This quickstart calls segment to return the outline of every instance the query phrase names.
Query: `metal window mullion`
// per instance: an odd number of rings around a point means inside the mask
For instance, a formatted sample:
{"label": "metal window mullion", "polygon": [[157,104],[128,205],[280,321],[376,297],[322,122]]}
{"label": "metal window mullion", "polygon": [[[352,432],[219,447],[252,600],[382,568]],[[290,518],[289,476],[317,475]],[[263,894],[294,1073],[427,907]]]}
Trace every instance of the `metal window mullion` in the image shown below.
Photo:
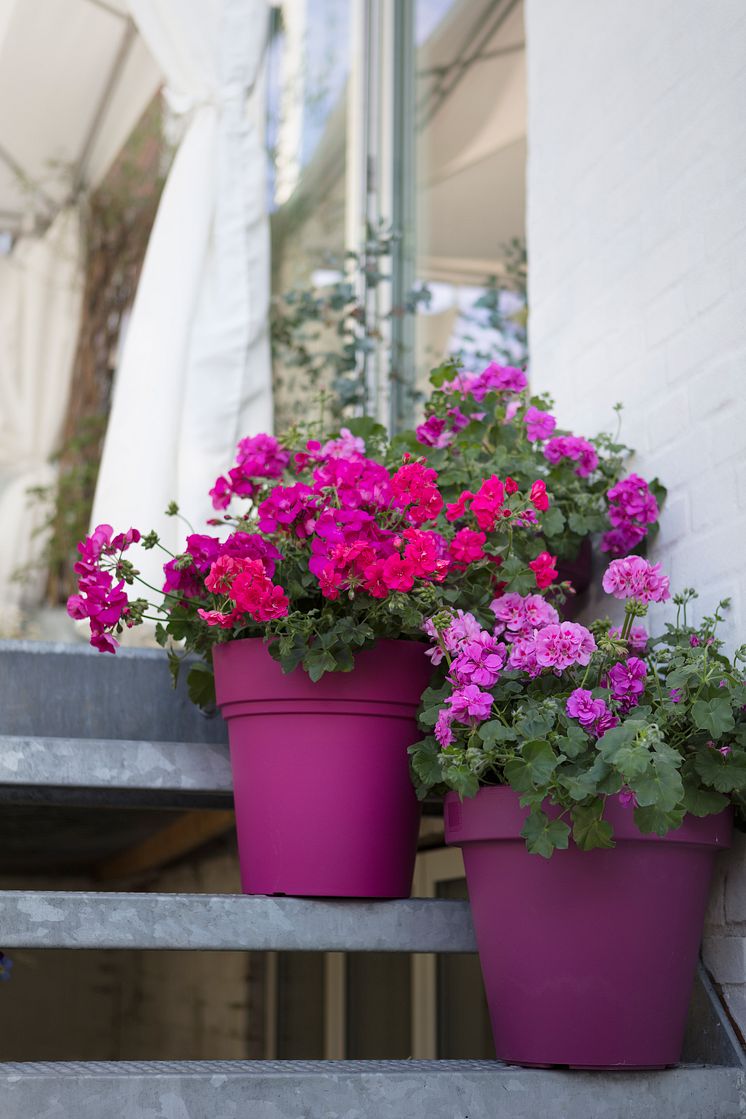
{"label": "metal window mullion", "polygon": [[391,303],[396,312],[391,319],[390,339],[391,363],[389,401],[389,426],[392,434],[413,425],[415,404],[415,324],[413,314],[403,313],[406,302],[413,290],[415,282],[416,222],[415,207],[416,195],[415,72],[416,52],[414,16],[415,0],[385,0],[390,7],[392,24],[390,77],[391,103],[389,181],[391,185],[391,221],[395,237],[392,249]]}

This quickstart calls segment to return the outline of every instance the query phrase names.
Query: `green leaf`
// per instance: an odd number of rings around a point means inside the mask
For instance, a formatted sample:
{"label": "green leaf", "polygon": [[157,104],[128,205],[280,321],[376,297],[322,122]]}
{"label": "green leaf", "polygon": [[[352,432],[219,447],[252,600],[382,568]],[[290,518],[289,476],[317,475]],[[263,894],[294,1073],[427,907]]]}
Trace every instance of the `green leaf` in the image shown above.
{"label": "green leaf", "polygon": [[685,783],[684,800],[684,807],[686,811],[698,817],[702,817],[722,811],[728,804],[728,798],[721,793],[708,789],[703,789],[699,785],[691,783]]}
{"label": "green leaf", "polygon": [[602,797],[598,797],[589,805],[577,805],[572,810],[573,830],[573,838],[578,847],[582,850],[589,850],[597,848],[610,848],[614,846],[613,837],[613,830],[609,822],[602,819],[605,802]]}
{"label": "green leaf", "polygon": [[206,708],[215,704],[215,687],[212,666],[201,661],[192,664],[187,675],[187,686],[190,699],[201,708]]}
{"label": "green leaf", "polygon": [[637,736],[645,727],[645,723],[629,720],[606,732],[598,742],[598,749],[604,760],[619,770],[628,781],[646,772],[650,764],[651,755],[646,743],[637,740]]}
{"label": "green leaf", "polygon": [[734,728],[735,723],[729,700],[716,698],[707,700],[699,700],[692,706],[692,714],[696,726],[707,731],[716,739]]}
{"label": "green leaf", "polygon": [[487,744],[492,744],[515,741],[518,736],[515,729],[507,726],[499,720],[492,720],[480,726],[478,734],[481,740]]}
{"label": "green leaf", "polygon": [[558,758],[548,743],[544,741],[531,741],[524,744],[518,757],[506,763],[504,770],[506,779],[511,787],[518,792],[526,792],[547,784],[558,763]]}
{"label": "green leaf", "polygon": [[570,828],[563,820],[550,820],[542,810],[532,811],[527,818],[521,831],[521,835],[526,839],[529,853],[538,854],[545,858],[549,859],[555,849],[567,849],[569,842]]}
{"label": "green leaf", "polygon": [[548,734],[555,725],[556,717],[556,710],[553,704],[530,704],[520,715],[516,720],[516,728],[523,737],[530,739],[539,739]]}
{"label": "green leaf", "polygon": [[179,678],[182,662],[182,658],[172,649],[168,649],[167,654],[169,671],[171,676],[172,686],[176,688]]}
{"label": "green leaf", "polygon": [[568,524],[571,530],[579,535],[584,536],[588,533],[589,529],[588,520],[582,514],[575,512],[571,512],[568,516]]}
{"label": "green leaf", "polygon": [[591,768],[571,775],[562,774],[559,778],[559,783],[569,792],[571,797],[577,801],[584,801],[587,797],[598,795],[600,783],[606,780],[613,771],[607,763],[600,757],[596,757]]}
{"label": "green leaf", "polygon": [[553,537],[561,534],[565,526],[565,517],[558,505],[551,505],[548,511],[541,516],[541,530],[545,535]]}
{"label": "green leaf", "polygon": [[339,672],[351,672],[354,668],[355,659],[353,651],[349,646],[336,644],[333,650],[333,655],[335,663],[333,670]]}
{"label": "green leaf", "polygon": [[477,775],[464,767],[454,766],[448,766],[443,768],[443,778],[450,788],[457,792],[463,797],[474,797],[478,791],[479,783]]}
{"label": "green leaf", "polygon": [[746,754],[741,750],[735,751],[725,758],[717,750],[705,747],[699,753],[694,761],[695,768],[705,784],[722,793],[730,793],[746,789]]}
{"label": "green leaf", "polygon": [[688,663],[677,667],[666,677],[666,687],[679,689],[687,686],[690,681],[697,680],[701,675],[701,666],[699,666]]}
{"label": "green leaf", "polygon": [[318,649],[314,648],[304,659],[303,664],[312,682],[316,682],[328,671],[334,671],[336,664],[334,655],[328,650]]}
{"label": "green leaf", "polygon": [[435,739],[427,738],[409,747],[412,769],[424,787],[428,789],[439,784],[443,781],[443,776],[440,751]]}
{"label": "green leaf", "polygon": [[634,809],[634,818],[638,828],[644,835],[653,833],[662,836],[679,827],[683,821],[684,813],[684,807],[673,810],[665,811],[656,806],[641,806]]}
{"label": "green leaf", "polygon": [[438,388],[446,382],[452,380],[458,371],[459,367],[457,362],[451,359],[432,370],[429,378],[431,383],[434,387]]}
{"label": "green leaf", "polygon": [[559,736],[556,740],[556,745],[562,754],[571,759],[576,758],[588,748],[591,742],[589,735],[578,725],[574,724],[568,726],[565,734]]}
{"label": "green leaf", "polygon": [[654,755],[650,767],[644,774],[629,781],[640,807],[655,807],[663,812],[671,812],[682,800],[684,792],[681,776],[677,769],[668,762]]}
{"label": "green leaf", "polygon": [[373,437],[385,438],[387,433],[384,427],[369,416],[362,416],[345,420],[345,425],[352,434],[367,440]]}

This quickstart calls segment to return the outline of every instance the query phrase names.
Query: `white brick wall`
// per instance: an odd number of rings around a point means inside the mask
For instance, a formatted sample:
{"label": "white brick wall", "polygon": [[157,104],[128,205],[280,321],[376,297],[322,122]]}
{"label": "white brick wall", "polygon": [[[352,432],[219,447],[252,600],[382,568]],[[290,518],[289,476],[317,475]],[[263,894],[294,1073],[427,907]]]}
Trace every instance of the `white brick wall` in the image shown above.
{"label": "white brick wall", "polygon": [[[634,467],[649,478],[656,474],[670,488],[657,550],[676,588],[695,584],[705,613],[724,595],[734,600],[726,635],[732,645],[746,639],[746,5],[740,0],[526,0],[529,99],[528,223],[533,386],[555,395],[560,423],[583,435],[612,428],[612,404],[625,401],[623,438],[639,451]],[[705,956],[740,1026],[746,1033],[746,842],[741,835],[719,871],[708,919]]]}

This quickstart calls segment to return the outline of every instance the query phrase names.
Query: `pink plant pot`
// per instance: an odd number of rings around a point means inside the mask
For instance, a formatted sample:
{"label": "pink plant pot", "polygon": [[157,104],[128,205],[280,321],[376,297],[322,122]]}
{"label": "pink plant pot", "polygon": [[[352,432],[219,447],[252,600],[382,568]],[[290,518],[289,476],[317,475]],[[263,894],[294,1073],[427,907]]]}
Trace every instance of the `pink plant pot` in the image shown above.
{"label": "pink plant pot", "polygon": [[528,853],[519,834],[527,813],[510,787],[490,787],[461,802],[456,794],[447,794],[445,806],[446,842],[461,847],[497,1056],[504,1061],[525,1065],[628,1069],[659,1068],[677,1064],[680,1056],[715,854],[730,845],[732,810],[704,818],[686,817],[682,827],[664,837],[641,835],[634,824],[633,810],[610,796],[604,814],[614,827],[616,848],[581,852],[571,841],[568,850],[554,852],[550,860]]}
{"label": "pink plant pot", "polygon": [[374,648],[358,653],[353,672],[328,674],[314,684],[301,668],[285,676],[260,639],[243,639],[216,646],[214,655],[217,701],[228,723],[242,887],[248,894],[386,898],[409,897],[421,811],[409,775],[408,747],[419,738],[415,712],[432,671],[422,643],[382,639]]}

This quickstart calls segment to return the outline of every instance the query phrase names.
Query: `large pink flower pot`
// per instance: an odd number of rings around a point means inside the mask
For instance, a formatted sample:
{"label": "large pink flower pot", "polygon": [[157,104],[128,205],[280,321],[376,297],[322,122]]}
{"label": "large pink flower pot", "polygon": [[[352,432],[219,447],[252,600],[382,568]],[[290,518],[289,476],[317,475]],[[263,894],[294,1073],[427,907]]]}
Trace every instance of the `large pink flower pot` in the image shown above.
{"label": "large pink flower pot", "polygon": [[604,816],[614,825],[616,848],[583,852],[573,845],[548,859],[528,854],[519,833],[527,814],[510,788],[491,787],[462,802],[455,793],[448,794],[445,806],[446,841],[462,847],[471,906],[498,1059],[517,1064],[582,1068],[658,1068],[676,1064],[680,1056],[715,854],[730,845],[732,810],[706,818],[687,817],[682,827],[663,838],[639,834],[633,819],[633,809],[609,798]]}
{"label": "large pink flower pot", "polygon": [[353,672],[328,674],[314,684],[301,668],[285,676],[260,639],[242,639],[214,647],[217,701],[228,724],[233,775],[236,818],[243,891],[252,894],[388,898],[409,896],[416,850],[420,810],[409,776],[408,747],[417,740],[416,710],[432,671],[422,643],[386,640],[358,654]]}

